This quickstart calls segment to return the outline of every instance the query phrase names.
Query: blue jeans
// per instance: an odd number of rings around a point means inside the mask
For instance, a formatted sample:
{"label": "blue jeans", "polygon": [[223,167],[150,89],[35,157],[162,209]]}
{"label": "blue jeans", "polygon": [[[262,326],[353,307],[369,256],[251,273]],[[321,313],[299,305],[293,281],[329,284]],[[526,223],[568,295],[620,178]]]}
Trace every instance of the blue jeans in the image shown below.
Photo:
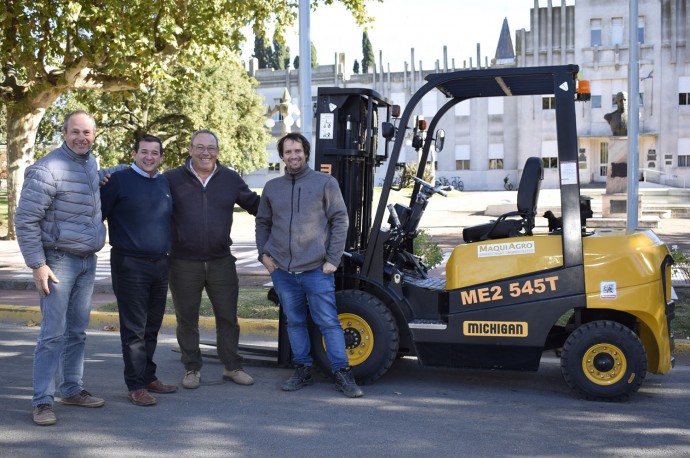
{"label": "blue jeans", "polygon": [[42,320],[34,355],[33,372],[34,391],[32,401],[33,406],[53,403],[55,388],[55,375],[58,374],[60,394],[63,398],[78,394],[82,389],[82,383],[86,331],[90,317],[91,302],[96,270],[96,254],[83,257],[54,249],[46,249],[46,264],[51,268],[60,283],[49,282],[50,295],[41,294],[40,305]]}
{"label": "blue jeans", "polygon": [[324,273],[320,267],[313,270],[300,273],[290,273],[276,268],[271,275],[275,289],[280,299],[281,305],[287,319],[287,330],[294,358],[294,362],[300,365],[310,366],[314,363],[310,353],[310,338],[307,322],[307,311],[309,310],[313,321],[319,328],[324,338],[327,355],[331,365],[332,373],[349,365],[345,349],[344,332],[338,319],[335,295],[334,275]]}

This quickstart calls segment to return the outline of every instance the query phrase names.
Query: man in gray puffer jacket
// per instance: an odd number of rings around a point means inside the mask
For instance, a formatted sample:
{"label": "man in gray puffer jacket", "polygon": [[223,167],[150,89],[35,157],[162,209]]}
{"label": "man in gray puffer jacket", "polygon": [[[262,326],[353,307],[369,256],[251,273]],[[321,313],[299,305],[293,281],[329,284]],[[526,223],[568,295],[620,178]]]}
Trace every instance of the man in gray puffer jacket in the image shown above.
{"label": "man in gray puffer jacket", "polygon": [[89,407],[101,407],[105,400],[93,396],[82,388],[84,349],[96,269],[96,254],[105,244],[105,228],[102,221],[99,187],[99,174],[95,158],[90,153],[95,137],[95,122],[89,114],[81,110],[67,115],[63,128],[64,144],[27,169],[15,218],[15,222],[19,245],[26,263],[33,271],[34,282],[39,293],[42,319],[33,361],[33,421],[39,425],[53,425],[56,421],[53,406],[55,387],[55,372],[59,373],[59,386],[62,404]]}

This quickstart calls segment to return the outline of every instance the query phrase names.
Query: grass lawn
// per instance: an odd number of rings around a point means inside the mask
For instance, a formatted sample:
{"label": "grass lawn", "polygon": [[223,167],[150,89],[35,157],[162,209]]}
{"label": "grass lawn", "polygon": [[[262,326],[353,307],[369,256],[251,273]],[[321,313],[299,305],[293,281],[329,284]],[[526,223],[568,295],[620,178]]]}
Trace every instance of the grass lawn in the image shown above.
{"label": "grass lawn", "polygon": [[[267,288],[240,288],[238,304],[238,317],[242,318],[259,319],[278,319],[279,309],[275,304],[267,299]],[[214,316],[210,301],[204,291],[202,298],[200,309],[200,316]],[[117,303],[111,303],[98,308],[99,311],[112,312],[117,312]],[[172,299],[169,293],[166,308],[166,314],[175,314]]]}

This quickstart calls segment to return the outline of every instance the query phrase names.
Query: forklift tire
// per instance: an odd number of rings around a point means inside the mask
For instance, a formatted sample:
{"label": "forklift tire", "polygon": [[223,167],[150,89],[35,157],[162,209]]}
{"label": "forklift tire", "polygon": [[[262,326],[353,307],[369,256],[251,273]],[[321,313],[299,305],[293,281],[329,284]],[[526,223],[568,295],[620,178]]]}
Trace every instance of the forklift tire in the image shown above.
{"label": "forklift tire", "polygon": [[[336,300],[339,318],[345,334],[346,351],[354,378],[361,384],[368,384],[374,382],[386,373],[396,359],[399,342],[397,324],[391,312],[381,300],[371,294],[357,290],[344,290],[336,293]],[[326,374],[330,374],[330,364],[325,349],[323,339],[318,327],[314,326],[312,333],[312,356],[318,369]]]}
{"label": "forklift tire", "polygon": [[563,347],[561,359],[561,369],[564,379],[571,388],[586,399],[600,401],[622,401],[637,391],[643,382],[647,371],[647,356],[643,345],[637,335],[627,327],[614,321],[600,320],[584,324],[575,330],[567,339]]}

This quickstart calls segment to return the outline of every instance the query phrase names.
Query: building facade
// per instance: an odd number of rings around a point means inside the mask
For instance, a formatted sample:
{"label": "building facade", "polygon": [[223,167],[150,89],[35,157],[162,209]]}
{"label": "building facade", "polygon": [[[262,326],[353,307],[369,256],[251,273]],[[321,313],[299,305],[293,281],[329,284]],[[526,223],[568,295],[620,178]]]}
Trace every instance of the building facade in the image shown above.
{"label": "building facade", "polygon": [[[471,59],[458,67],[444,55],[429,71],[406,63],[403,72],[389,72],[379,64],[371,74],[349,75],[342,55],[334,56],[334,64],[312,69],[312,96],[314,101],[319,87],[328,86],[370,88],[403,107],[430,73],[491,66],[517,67],[574,64],[580,66],[580,79],[590,81],[592,101],[577,104],[580,180],[582,184],[605,182],[611,166],[613,149],[628,138],[614,135],[604,115],[616,110],[616,94],[627,92],[630,45],[629,25],[637,26],[639,73],[639,161],[641,178],[668,186],[690,187],[690,0],[638,0],[638,19],[629,21],[629,0],[577,0],[571,5],[550,0],[543,6],[536,0],[530,11],[530,30],[516,30],[514,44],[506,20],[499,34],[495,58],[482,58],[478,47],[475,66]],[[531,156],[541,156],[545,167],[544,188],[558,187],[558,175],[554,98],[534,96],[474,99],[460,103],[438,125],[446,131],[445,148],[434,158],[437,176],[462,179],[466,190],[503,190],[504,178],[517,185],[525,161]],[[276,139],[289,129],[300,129],[296,124],[299,103],[298,72],[263,69],[249,72],[261,83],[256,90],[266,98],[268,125]],[[280,160],[273,143],[269,149],[270,168],[256,171],[246,177],[251,186],[259,186],[280,172]],[[445,96],[433,91],[423,99],[415,114],[430,118],[445,101]],[[416,153],[411,146],[405,146],[400,160],[416,162]],[[409,62],[415,62],[413,49]]]}

